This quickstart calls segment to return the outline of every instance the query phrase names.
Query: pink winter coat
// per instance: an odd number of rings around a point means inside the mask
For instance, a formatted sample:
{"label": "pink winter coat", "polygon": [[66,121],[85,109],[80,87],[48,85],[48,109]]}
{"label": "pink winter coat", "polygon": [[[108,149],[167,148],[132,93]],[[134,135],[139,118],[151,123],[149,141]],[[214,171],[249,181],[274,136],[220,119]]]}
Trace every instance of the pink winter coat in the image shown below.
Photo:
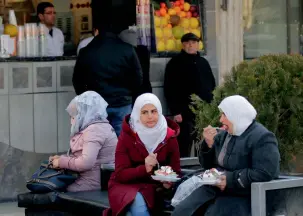
{"label": "pink winter coat", "polygon": [[115,162],[114,156],[117,143],[117,138],[116,134],[114,130],[107,120],[105,120],[89,125],[88,127],[71,138],[70,143],[71,150],[70,157],[64,155],[60,156],[59,163],[59,167],[80,172],[80,177],[76,181],[67,188],[68,191],[83,191],[100,189],[100,168],[101,164],[111,164]]}

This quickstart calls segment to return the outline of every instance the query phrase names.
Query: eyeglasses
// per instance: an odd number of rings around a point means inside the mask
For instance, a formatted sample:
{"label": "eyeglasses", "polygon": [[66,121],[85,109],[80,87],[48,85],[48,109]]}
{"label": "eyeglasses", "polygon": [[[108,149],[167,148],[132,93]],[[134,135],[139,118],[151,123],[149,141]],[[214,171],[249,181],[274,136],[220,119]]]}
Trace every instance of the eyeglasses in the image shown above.
{"label": "eyeglasses", "polygon": [[44,14],[48,15],[52,15],[52,14],[56,15],[56,12],[45,12]]}

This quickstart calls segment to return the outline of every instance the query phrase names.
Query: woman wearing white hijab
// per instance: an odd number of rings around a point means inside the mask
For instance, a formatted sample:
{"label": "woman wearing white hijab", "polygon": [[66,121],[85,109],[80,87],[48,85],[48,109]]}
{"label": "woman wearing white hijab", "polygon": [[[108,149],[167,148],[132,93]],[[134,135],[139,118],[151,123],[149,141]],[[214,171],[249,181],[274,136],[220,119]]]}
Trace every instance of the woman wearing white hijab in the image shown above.
{"label": "woman wearing white hijab", "polygon": [[198,211],[206,211],[208,216],[213,216],[217,215],[224,216],[234,215],[243,216],[251,215],[251,208],[250,203],[251,191],[250,187],[252,182],[262,182],[269,181],[278,177],[279,173],[279,164],[280,156],[275,135],[255,120],[257,113],[254,107],[243,97],[238,95],[234,95],[224,99],[219,106],[221,113],[220,121],[225,129],[217,133],[216,129],[210,126],[204,129],[203,134],[204,140],[202,143],[199,159],[202,167],[206,169],[216,168],[224,172],[218,185],[210,187],[206,186],[200,187],[176,207],[172,216],[191,215]]}
{"label": "woman wearing white hijab", "polygon": [[115,171],[110,180],[109,185],[109,200],[111,209],[107,210],[103,215],[123,215],[127,212],[130,212],[132,216],[142,216],[157,215],[156,212],[163,202],[163,197],[157,196],[156,189],[161,188],[164,190],[170,190],[172,183],[163,183],[152,180],[151,176],[159,166],[171,166],[176,173],[180,175],[180,156],[177,139],[176,138],[179,133],[179,126],[174,122],[165,118],[162,114],[162,107],[160,101],[154,94],[147,93],[139,96],[136,100],[131,115],[126,117],[123,124],[122,129],[117,146],[115,158]]}
{"label": "woman wearing white hijab", "polygon": [[70,116],[71,120],[70,149],[70,155],[63,155],[50,157],[54,168],[60,168],[67,169],[79,172],[80,176],[76,181],[67,188],[68,191],[78,191],[95,190],[100,189],[100,168],[101,164],[114,164],[114,154],[117,143],[117,137],[112,126],[108,123],[106,109],[108,105],[106,101],[97,93],[93,91],[87,91],[80,95],[75,97],[70,103],[66,110]]}

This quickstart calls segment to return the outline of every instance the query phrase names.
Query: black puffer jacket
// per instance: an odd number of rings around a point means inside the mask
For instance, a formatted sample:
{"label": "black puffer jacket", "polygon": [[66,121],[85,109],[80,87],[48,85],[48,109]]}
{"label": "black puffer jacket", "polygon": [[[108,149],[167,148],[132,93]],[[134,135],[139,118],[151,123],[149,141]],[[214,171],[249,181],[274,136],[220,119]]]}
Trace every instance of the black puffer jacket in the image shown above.
{"label": "black puffer jacket", "polygon": [[132,97],[135,91],[136,93],[142,84],[142,70],[136,53],[133,47],[119,39],[115,34],[109,33],[102,35],[96,36],[91,43],[80,51],[75,67],[73,77],[73,84],[77,95],[89,90],[95,91],[101,95],[108,103],[110,107],[119,107],[128,105],[132,103]]}

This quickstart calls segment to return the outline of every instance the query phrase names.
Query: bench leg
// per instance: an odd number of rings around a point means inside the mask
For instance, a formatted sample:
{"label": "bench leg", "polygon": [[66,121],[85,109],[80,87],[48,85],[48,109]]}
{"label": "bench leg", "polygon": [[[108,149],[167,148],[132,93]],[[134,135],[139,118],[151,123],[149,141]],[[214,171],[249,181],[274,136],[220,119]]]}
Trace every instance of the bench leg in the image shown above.
{"label": "bench leg", "polygon": [[255,184],[253,184],[251,190],[251,208],[252,216],[266,216],[266,194],[264,189],[261,185]]}

